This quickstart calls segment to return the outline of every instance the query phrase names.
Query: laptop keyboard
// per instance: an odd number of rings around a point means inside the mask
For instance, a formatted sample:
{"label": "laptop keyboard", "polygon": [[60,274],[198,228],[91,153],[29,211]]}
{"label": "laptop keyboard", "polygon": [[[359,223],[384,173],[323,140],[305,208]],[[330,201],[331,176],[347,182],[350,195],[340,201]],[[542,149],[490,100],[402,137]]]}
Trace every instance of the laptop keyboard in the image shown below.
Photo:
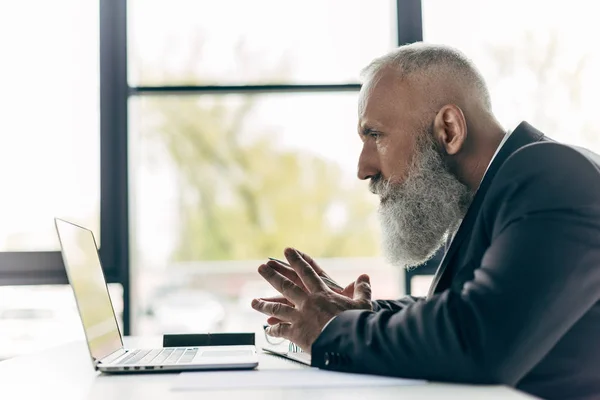
{"label": "laptop keyboard", "polygon": [[118,362],[118,365],[134,365],[181,364],[191,363],[198,351],[198,348],[164,348],[166,349],[138,350],[133,350],[124,358]]}

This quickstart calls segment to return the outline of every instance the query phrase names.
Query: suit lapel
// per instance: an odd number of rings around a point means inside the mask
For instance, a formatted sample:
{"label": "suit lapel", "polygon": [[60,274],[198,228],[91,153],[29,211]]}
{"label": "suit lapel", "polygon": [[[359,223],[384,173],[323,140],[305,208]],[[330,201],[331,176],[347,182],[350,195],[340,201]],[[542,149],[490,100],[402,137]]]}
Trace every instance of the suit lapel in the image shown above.
{"label": "suit lapel", "polygon": [[488,189],[495,175],[506,159],[520,148],[532,143],[539,141],[544,137],[542,133],[526,122],[522,122],[515,129],[500,150],[489,167],[458,230],[455,235],[435,275],[429,290],[428,297],[447,289],[452,277],[443,275],[449,265],[452,261],[453,257],[465,239],[470,233],[474,224]]}

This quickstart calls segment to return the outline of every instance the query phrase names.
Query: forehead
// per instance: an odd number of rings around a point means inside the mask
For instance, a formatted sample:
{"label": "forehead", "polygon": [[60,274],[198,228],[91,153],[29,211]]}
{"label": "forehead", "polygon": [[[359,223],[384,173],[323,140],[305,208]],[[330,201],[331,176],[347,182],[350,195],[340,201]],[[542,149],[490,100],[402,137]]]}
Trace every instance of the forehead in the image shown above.
{"label": "forehead", "polygon": [[407,79],[401,79],[397,73],[386,71],[382,71],[364,84],[359,94],[358,114],[360,126],[366,125],[388,127],[392,127],[416,114],[417,94],[413,84],[412,86]]}

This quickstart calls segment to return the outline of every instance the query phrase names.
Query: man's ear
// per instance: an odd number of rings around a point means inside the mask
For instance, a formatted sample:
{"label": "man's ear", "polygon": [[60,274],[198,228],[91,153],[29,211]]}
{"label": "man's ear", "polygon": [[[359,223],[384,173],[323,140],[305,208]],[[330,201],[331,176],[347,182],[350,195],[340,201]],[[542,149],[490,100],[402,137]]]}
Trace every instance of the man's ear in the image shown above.
{"label": "man's ear", "polygon": [[465,144],[467,137],[467,124],[462,110],[457,105],[449,104],[442,107],[437,114],[434,120],[433,129],[433,134],[435,139],[444,150],[447,155],[455,155],[460,152]]}

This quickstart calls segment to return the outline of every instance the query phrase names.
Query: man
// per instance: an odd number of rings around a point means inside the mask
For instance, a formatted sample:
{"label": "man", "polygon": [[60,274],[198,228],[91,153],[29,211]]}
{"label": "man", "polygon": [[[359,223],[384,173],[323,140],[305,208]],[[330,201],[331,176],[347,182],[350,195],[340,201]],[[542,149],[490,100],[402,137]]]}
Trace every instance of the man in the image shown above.
{"label": "man", "polygon": [[335,370],[454,382],[507,384],[544,398],[599,398],[600,394],[600,157],[586,150],[558,144],[525,122],[507,134],[494,117],[486,84],[472,63],[455,49],[415,43],[398,49],[368,65],[359,98],[359,134],[364,144],[358,163],[358,178],[370,180],[370,189],[380,197],[380,214],[385,254],[394,265],[417,266],[430,258],[447,241],[449,245],[426,298],[405,298],[398,301],[371,301],[369,277],[363,274],[340,294],[328,288],[320,277],[327,274],[309,257],[291,248],[285,252],[292,269],[273,261],[259,267],[259,271],[285,298],[255,299],[251,306],[269,316],[269,335],[288,338],[312,354],[313,366]]}

